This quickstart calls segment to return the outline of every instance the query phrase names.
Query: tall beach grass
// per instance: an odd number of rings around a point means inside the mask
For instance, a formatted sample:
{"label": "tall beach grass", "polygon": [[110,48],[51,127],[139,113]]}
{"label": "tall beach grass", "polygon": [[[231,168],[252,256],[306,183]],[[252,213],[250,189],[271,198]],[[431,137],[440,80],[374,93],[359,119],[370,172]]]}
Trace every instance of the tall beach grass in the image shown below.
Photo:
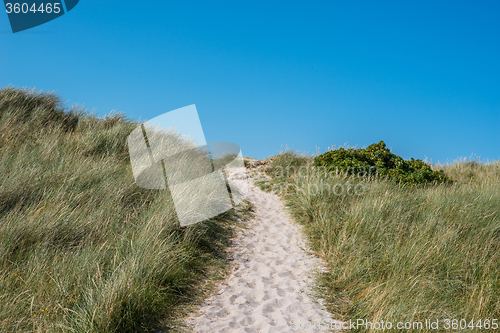
{"label": "tall beach grass", "polygon": [[[404,323],[422,322],[424,327],[413,326],[408,331],[451,331],[445,329],[445,319],[466,320],[467,326],[462,332],[488,331],[484,325],[487,319],[491,331],[493,319],[500,320],[500,162],[486,163],[461,161],[448,165],[434,167],[442,170],[454,180],[453,184],[437,184],[417,186],[403,186],[386,179],[350,178],[312,168],[312,158],[292,151],[286,151],[275,157],[266,170],[273,180],[262,182],[263,188],[281,193],[291,213],[299,223],[303,224],[313,250],[326,261],[328,269],[320,277],[329,309],[342,320],[362,319],[372,323],[379,322]],[[439,321],[439,330],[425,329],[425,320]],[[350,331],[376,331],[372,326],[362,326]],[[347,189],[355,186],[362,190],[347,194]],[[335,187],[346,191],[329,191]],[[471,319],[475,325],[480,324],[471,329]]]}
{"label": "tall beach grass", "polygon": [[203,291],[200,286],[205,280],[221,277],[227,265],[225,254],[237,220],[249,210],[248,206],[229,211],[212,219],[180,229],[169,191],[142,189],[135,184],[126,146],[127,136],[139,124],[119,114],[112,114],[100,120],[81,108],[66,110],[57,95],[10,87],[0,90],[0,332],[149,332],[163,325],[169,325]]}

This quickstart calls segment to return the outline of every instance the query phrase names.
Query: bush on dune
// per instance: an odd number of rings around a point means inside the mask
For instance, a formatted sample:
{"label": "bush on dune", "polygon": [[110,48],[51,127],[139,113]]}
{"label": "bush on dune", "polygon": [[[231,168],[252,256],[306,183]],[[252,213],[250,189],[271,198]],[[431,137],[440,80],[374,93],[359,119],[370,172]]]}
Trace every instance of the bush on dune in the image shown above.
{"label": "bush on dune", "polygon": [[342,172],[349,174],[354,175],[365,170],[376,170],[377,176],[386,177],[396,180],[401,183],[412,185],[434,182],[442,183],[450,181],[442,170],[436,171],[432,170],[431,166],[419,159],[406,160],[394,154],[388,149],[383,141],[369,145],[366,149],[357,149],[351,148],[347,149],[341,148],[329,151],[314,158],[314,166],[324,166],[331,169],[340,168]]}

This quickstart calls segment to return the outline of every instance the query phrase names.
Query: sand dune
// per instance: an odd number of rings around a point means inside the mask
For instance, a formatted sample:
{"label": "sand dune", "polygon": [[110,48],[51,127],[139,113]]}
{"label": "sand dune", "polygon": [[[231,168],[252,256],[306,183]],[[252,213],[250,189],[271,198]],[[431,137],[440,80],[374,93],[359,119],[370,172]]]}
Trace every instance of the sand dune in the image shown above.
{"label": "sand dune", "polygon": [[[265,193],[251,183],[247,198],[255,205],[256,217],[248,223],[248,228],[240,233],[236,239],[232,254],[234,265],[230,275],[221,285],[217,293],[205,301],[196,313],[190,316],[186,323],[196,332],[297,332],[328,331],[327,324],[318,325],[322,322],[332,322],[332,317],[319,302],[313,301],[310,288],[313,282],[311,273],[322,268],[320,260],[305,251],[306,245],[301,234],[299,226],[293,223],[285,211],[280,199],[274,194]],[[306,327],[315,323],[316,327]]]}

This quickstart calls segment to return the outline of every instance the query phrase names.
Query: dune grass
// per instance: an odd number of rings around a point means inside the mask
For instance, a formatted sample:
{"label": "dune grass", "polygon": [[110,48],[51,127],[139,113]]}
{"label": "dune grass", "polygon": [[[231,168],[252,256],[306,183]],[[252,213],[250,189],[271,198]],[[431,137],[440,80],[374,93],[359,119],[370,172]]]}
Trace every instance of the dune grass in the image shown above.
{"label": "dune grass", "polygon": [[[433,167],[442,170],[454,180],[453,184],[439,184],[416,186],[404,186],[388,179],[347,177],[312,168],[312,158],[292,151],[287,151],[275,157],[266,170],[273,180],[261,182],[262,187],[282,194],[291,213],[299,223],[303,224],[313,250],[326,261],[328,271],[320,277],[329,309],[342,320],[361,319],[371,322],[390,321],[394,326],[399,322],[422,322],[425,326],[425,319],[439,320],[439,329],[430,331],[451,331],[445,329],[446,319],[466,319],[467,327],[460,331],[485,331],[485,320],[489,320],[490,330],[494,319],[500,320],[500,277],[498,271],[500,264],[500,162],[484,163],[459,161],[450,165]],[[377,331],[369,326],[362,326],[350,331]],[[413,327],[409,331],[425,332],[429,330]],[[338,195],[328,191],[336,186]],[[471,319],[476,328],[471,328]]]}
{"label": "dune grass", "polygon": [[176,319],[203,291],[200,287],[204,280],[220,278],[227,266],[225,249],[228,245],[238,218],[248,213],[248,204],[203,222],[180,229],[169,191],[141,189],[135,184],[126,147],[127,136],[138,124],[118,114],[112,114],[101,120],[81,109],[66,110],[56,95],[13,88],[0,89],[0,332],[149,332]]}

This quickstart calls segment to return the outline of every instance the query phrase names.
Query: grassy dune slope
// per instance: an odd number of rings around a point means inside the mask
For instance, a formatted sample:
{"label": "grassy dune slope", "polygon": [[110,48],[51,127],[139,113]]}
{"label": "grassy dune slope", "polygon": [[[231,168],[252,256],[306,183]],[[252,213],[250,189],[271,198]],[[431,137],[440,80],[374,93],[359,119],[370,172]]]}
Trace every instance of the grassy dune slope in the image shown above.
{"label": "grassy dune slope", "polygon": [[202,278],[221,276],[225,262],[225,252],[237,215],[244,212],[230,211],[216,218],[180,229],[168,191],[141,189],[135,184],[126,148],[127,136],[138,124],[118,115],[111,115],[101,121],[82,110],[64,111],[58,96],[11,88],[0,90],[0,330],[6,332],[147,332],[152,330],[162,318],[172,318],[198,294]]}
{"label": "grassy dune slope", "polygon": [[[344,320],[361,318],[372,322],[389,321],[393,323],[439,319],[444,326],[444,319],[466,319],[468,325],[481,319],[483,325],[485,319],[496,319],[500,320],[500,276],[498,272],[500,265],[500,163],[481,164],[460,162],[442,167],[447,175],[456,181],[451,185],[401,186],[393,182],[379,179],[345,179],[336,175],[312,171],[310,158],[291,152],[287,152],[276,156],[266,171],[275,178],[270,182],[264,182],[263,186],[282,192],[292,214],[304,225],[312,247],[328,263],[328,271],[322,277],[330,310],[341,315]],[[354,194],[354,185],[364,186],[364,191],[359,190],[360,195],[346,195],[348,187]],[[328,194],[328,187],[332,188],[337,184],[337,194],[343,186],[345,193],[341,195]],[[473,330],[468,326],[465,331],[483,331],[485,326]],[[364,327],[355,331],[370,332]],[[415,328],[408,331],[424,332]]]}

